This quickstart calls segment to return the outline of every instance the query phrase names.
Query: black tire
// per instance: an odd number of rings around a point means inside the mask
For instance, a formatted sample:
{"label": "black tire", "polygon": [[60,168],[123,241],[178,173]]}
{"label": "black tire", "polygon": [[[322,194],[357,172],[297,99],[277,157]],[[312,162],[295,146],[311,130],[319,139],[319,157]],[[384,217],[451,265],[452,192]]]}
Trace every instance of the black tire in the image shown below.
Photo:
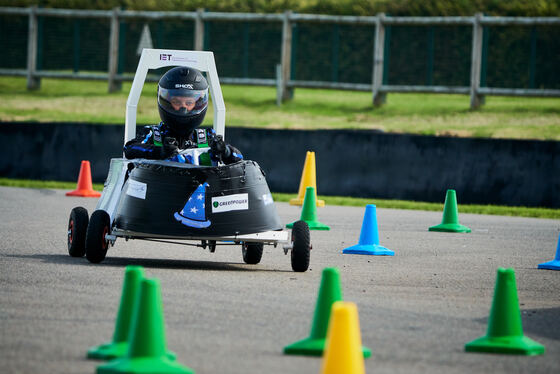
{"label": "black tire", "polygon": [[103,210],[95,210],[90,219],[87,231],[85,247],[86,249],[86,258],[92,263],[99,263],[104,260],[110,243],[105,239],[105,235],[110,233],[110,218],[107,212]]}
{"label": "black tire", "polygon": [[310,261],[310,252],[311,248],[309,227],[305,221],[298,221],[294,223],[292,230],[292,238],[291,236],[293,247],[291,253],[291,263],[293,271],[298,272],[304,272],[308,269]]}
{"label": "black tire", "polygon": [[263,252],[263,243],[243,243],[242,248],[243,259],[246,264],[258,264],[261,260]]}
{"label": "black tire", "polygon": [[86,209],[82,207],[74,207],[71,212],[68,223],[68,252],[71,257],[83,257],[86,251],[85,248],[86,235],[89,219],[88,213]]}

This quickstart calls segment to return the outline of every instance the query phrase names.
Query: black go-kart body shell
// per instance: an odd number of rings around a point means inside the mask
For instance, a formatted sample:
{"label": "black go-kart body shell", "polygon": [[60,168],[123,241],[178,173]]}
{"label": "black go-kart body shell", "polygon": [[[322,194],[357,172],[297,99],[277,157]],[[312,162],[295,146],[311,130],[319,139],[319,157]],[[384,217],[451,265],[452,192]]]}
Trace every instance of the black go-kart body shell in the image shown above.
{"label": "black go-kart body shell", "polygon": [[257,233],[283,229],[263,171],[256,162],[243,160],[233,164],[220,166],[199,166],[166,161],[158,161],[139,159],[131,161],[128,165],[128,175],[122,189],[114,218],[113,227],[130,232],[142,233],[168,237],[184,237],[229,236]]}

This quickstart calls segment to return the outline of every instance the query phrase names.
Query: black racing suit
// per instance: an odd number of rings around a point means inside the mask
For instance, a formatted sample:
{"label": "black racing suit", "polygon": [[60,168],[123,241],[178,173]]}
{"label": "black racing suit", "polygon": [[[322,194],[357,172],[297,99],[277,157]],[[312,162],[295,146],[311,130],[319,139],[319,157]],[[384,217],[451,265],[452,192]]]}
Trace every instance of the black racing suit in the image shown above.
{"label": "black racing suit", "polygon": [[176,136],[172,129],[162,122],[158,125],[154,126],[146,126],[140,131],[136,138],[127,142],[124,147],[124,154],[127,159],[141,158],[166,160],[184,163],[194,163],[191,156],[179,154],[178,150],[191,148],[210,147],[207,158],[200,156],[199,165],[216,165],[219,160],[226,164],[230,164],[243,159],[241,152],[236,148],[228,144],[225,144],[221,136],[217,136],[212,128],[204,128],[195,129],[189,136],[185,137]]}

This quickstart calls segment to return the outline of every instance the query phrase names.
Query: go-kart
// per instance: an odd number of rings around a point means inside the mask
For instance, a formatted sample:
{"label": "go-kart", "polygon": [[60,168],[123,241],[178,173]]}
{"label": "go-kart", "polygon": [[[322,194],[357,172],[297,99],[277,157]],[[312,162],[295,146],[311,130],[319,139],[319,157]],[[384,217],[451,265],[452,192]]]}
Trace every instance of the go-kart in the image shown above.
{"label": "go-kart", "polygon": [[[303,272],[309,268],[311,243],[309,229],[305,221],[297,221],[290,232],[284,231],[262,170],[256,162],[244,160],[228,165],[201,166],[199,160],[210,148],[194,148],[179,151],[193,160],[193,164],[184,164],[173,161],[117,158],[112,159],[103,192],[90,218],[85,207],[72,208],[68,224],[68,253],[75,258],[85,256],[92,264],[104,261],[108,249],[115,244],[117,238],[150,240],[159,242],[190,245],[209,249],[213,253],[218,245],[241,246],[244,263],[257,265],[261,260],[264,244],[277,246],[280,242],[286,255],[291,249],[291,266],[294,271]],[[125,128],[125,142],[136,135],[136,107],[148,70],[168,66],[190,66],[206,73],[214,108],[214,132],[224,137],[225,127],[225,109],[212,52],[143,49],[138,67],[128,99]]]}

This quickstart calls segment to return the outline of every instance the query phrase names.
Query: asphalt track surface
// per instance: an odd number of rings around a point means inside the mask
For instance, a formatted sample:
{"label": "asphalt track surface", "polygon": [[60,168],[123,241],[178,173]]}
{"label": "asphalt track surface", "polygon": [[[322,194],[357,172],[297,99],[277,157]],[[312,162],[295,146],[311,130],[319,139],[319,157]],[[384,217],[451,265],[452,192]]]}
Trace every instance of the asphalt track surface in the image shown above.
{"label": "asphalt track surface", "polygon": [[[537,264],[554,258],[560,227],[558,220],[460,214],[460,221],[474,230],[469,234],[451,234],[428,232],[427,227],[441,222],[441,212],[431,212],[377,209],[381,244],[395,251],[395,257],[379,257],[341,254],[342,248],[358,243],[364,208],[326,206],[318,211],[320,221],[332,226],[329,232],[312,232],[313,247],[310,270],[304,273],[292,273],[289,259],[280,248],[266,247],[261,265],[244,265],[239,247],[219,247],[214,254],[200,248],[135,241],[118,240],[102,264],[92,265],[84,258],[71,258],[66,252],[66,228],[69,212],[75,206],[85,206],[91,214],[97,199],[64,197],[64,191],[0,188],[0,372],[5,373],[94,373],[99,361],[86,360],[87,348],[111,340],[120,296],[125,265],[144,265],[147,277],[160,278],[168,348],[177,354],[178,361],[200,373],[320,373],[321,358],[282,355],[283,346],[308,336],[323,267],[333,266],[340,269],[344,299],[358,304],[362,343],[372,349],[372,357],[365,361],[367,373],[556,373],[560,372],[560,272],[535,269]],[[515,267],[524,333],[547,347],[545,355],[532,357],[469,353],[464,352],[464,344],[485,334],[498,267]],[[283,223],[299,218],[300,208],[281,203],[277,207]]]}

